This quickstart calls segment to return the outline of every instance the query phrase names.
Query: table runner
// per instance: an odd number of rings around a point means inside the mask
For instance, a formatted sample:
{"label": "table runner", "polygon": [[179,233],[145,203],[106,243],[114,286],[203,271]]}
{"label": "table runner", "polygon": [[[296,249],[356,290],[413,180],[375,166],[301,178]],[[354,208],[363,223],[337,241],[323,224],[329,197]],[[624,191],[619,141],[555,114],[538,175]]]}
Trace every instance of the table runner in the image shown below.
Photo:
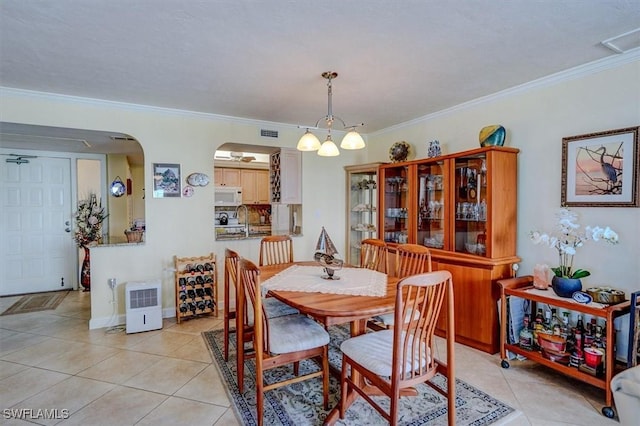
{"label": "table runner", "polygon": [[263,282],[262,289],[269,290],[314,292],[363,296],[386,296],[387,278],[386,274],[364,268],[344,268],[334,273],[341,278],[337,280],[330,280],[321,278],[325,273],[322,266],[309,266],[293,265]]}

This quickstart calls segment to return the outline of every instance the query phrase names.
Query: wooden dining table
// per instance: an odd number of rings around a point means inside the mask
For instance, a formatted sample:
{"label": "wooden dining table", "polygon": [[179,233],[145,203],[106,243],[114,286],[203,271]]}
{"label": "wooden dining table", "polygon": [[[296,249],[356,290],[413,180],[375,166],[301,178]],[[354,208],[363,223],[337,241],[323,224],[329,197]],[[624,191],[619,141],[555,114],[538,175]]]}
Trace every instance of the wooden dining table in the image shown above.
{"label": "wooden dining table", "polygon": [[[297,309],[303,314],[309,315],[327,327],[342,324],[350,324],[350,333],[352,337],[365,333],[367,320],[377,315],[392,312],[395,306],[397,278],[387,276],[387,287],[385,296],[361,296],[315,292],[270,290],[267,295],[275,298]],[[294,265],[309,266],[319,266],[318,262],[309,261],[265,266],[260,267],[261,283]],[[330,413],[325,421],[325,424],[333,424],[339,419],[339,407],[335,407]],[[347,407],[358,397],[358,393],[352,390],[347,399]],[[243,325],[237,321],[243,316],[236,315],[236,330],[241,330]],[[354,373],[353,380],[363,380]],[[239,339],[238,347],[243,344]],[[335,274],[340,275],[339,271]]]}

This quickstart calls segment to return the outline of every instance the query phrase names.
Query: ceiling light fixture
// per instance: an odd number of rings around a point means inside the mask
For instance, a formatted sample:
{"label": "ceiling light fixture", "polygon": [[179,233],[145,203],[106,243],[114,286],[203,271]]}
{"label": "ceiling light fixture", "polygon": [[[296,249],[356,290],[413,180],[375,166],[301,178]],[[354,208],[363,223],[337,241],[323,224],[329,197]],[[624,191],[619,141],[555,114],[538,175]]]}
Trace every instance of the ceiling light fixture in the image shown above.
{"label": "ceiling light fixture", "polygon": [[297,145],[297,149],[301,151],[318,151],[318,155],[323,156],[338,156],[339,152],[338,148],[332,140],[331,133],[334,121],[337,120],[341,122],[344,129],[350,129],[342,140],[340,147],[344,149],[351,149],[349,150],[361,149],[365,147],[365,143],[361,135],[355,129],[364,123],[347,126],[341,118],[332,114],[332,80],[338,77],[337,72],[328,71],[322,73],[322,77],[328,80],[327,84],[328,90],[328,111],[326,116],[318,120],[314,128],[317,129],[321,121],[324,120],[326,124],[328,133],[325,141],[321,145],[318,138],[311,132],[309,127],[307,127],[305,133],[300,139]]}

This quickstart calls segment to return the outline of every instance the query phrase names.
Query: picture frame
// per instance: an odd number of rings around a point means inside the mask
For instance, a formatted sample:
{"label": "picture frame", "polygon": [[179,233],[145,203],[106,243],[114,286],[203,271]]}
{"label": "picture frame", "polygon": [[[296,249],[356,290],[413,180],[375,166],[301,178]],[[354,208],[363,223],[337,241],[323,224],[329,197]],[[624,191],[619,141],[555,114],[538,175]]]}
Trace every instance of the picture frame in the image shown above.
{"label": "picture frame", "polygon": [[153,163],[153,198],[181,197],[181,179],[180,164],[166,163]]}
{"label": "picture frame", "polygon": [[567,137],[562,138],[561,207],[640,207],[640,200],[638,193],[640,182],[640,175],[638,171],[640,164],[639,137],[640,126],[638,126]]}

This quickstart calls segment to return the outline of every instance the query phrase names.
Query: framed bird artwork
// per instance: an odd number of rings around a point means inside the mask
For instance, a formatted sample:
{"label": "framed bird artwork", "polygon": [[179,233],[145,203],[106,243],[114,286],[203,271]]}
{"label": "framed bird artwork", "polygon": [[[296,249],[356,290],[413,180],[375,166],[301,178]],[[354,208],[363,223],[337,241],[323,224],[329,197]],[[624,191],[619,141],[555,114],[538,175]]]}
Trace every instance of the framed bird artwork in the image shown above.
{"label": "framed bird artwork", "polygon": [[562,151],[562,176],[561,205],[567,207],[581,206],[588,207],[640,207],[640,200],[638,193],[640,182],[640,167],[639,134],[640,126],[632,127],[568,137],[563,138]]}

